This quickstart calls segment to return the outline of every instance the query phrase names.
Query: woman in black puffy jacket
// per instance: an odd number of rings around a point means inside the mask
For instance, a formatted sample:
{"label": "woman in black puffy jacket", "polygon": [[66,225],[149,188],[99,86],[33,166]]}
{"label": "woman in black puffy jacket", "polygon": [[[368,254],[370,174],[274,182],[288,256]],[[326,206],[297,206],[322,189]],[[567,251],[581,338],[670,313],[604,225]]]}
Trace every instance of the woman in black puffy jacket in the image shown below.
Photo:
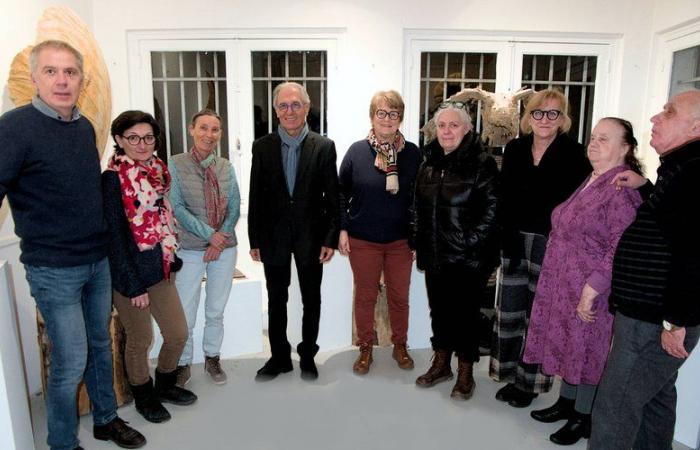
{"label": "woman in black puffy jacket", "polygon": [[418,386],[429,387],[453,377],[450,365],[452,352],[458,357],[458,379],[451,393],[452,398],[467,400],[472,396],[474,389],[472,365],[479,360],[478,341],[480,299],[491,272],[498,263],[498,248],[496,213],[497,208],[498,172],[495,160],[484,151],[478,135],[472,131],[472,124],[464,104],[459,102],[443,102],[435,114],[434,120],[437,127],[437,140],[427,146],[428,157],[419,170],[416,182],[413,217],[413,243],[416,250],[418,268],[424,270],[433,331],[432,344],[435,353],[430,369],[415,381]]}

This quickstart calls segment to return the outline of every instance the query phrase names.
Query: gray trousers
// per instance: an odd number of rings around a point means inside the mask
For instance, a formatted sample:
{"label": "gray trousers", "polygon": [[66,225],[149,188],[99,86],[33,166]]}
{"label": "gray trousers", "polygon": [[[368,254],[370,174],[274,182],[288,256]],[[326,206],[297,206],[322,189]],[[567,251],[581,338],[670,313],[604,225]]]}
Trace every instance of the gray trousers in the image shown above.
{"label": "gray trousers", "polygon": [[[599,388],[592,415],[592,431],[588,449],[593,450],[628,450],[632,448],[636,450],[671,450],[675,423],[676,395],[675,383],[678,371],[685,360],[672,357],[662,349],[660,339],[662,326],[630,318],[618,313],[615,318],[613,345]],[[700,326],[686,328],[685,348],[689,353],[696,346],[700,332]]]}

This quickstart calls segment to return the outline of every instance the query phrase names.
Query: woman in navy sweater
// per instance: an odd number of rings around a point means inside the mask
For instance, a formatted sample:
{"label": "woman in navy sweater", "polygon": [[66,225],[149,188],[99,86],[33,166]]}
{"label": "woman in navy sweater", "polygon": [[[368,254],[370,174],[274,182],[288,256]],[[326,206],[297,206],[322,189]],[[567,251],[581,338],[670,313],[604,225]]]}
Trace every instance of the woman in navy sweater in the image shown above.
{"label": "woman in navy sweater", "polygon": [[401,369],[411,369],[415,366],[406,348],[409,310],[408,295],[414,253],[408,245],[409,229],[409,210],[413,193],[413,185],[421,160],[421,153],[415,145],[406,141],[398,129],[403,119],[404,103],[398,91],[378,91],[372,98],[369,113],[372,126],[366,138],[353,144],[346,153],[340,168],[339,176],[341,196],[341,231],[339,241],[339,252],[349,257],[355,284],[354,310],[360,354],[353,366],[354,373],[366,375],[372,362],[372,347],[375,339],[374,324],[374,312],[382,271],[386,287],[390,322],[392,331],[393,357]]}

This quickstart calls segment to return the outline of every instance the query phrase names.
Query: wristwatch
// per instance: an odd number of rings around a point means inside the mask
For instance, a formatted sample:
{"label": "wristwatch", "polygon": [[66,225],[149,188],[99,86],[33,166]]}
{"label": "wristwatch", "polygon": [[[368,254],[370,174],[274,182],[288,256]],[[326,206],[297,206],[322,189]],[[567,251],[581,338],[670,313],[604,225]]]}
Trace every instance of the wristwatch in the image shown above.
{"label": "wristwatch", "polygon": [[664,329],[667,331],[675,331],[676,329],[683,328],[678,326],[677,326],[665,320],[663,320],[662,324]]}

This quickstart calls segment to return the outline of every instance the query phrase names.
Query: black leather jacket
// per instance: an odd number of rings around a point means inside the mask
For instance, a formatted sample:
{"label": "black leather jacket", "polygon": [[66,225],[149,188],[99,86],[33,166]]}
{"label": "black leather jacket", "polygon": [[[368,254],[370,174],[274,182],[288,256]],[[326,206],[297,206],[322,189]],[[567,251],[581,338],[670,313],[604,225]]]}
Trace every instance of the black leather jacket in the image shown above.
{"label": "black leather jacket", "polygon": [[484,151],[478,134],[471,132],[463,138],[459,147],[446,156],[437,139],[426,147],[427,158],[420,168],[417,176],[412,215],[412,243],[417,253],[417,267],[423,270],[437,270],[444,264],[461,265],[470,269],[491,271],[498,263],[499,250],[497,217],[499,172],[495,160]]}

